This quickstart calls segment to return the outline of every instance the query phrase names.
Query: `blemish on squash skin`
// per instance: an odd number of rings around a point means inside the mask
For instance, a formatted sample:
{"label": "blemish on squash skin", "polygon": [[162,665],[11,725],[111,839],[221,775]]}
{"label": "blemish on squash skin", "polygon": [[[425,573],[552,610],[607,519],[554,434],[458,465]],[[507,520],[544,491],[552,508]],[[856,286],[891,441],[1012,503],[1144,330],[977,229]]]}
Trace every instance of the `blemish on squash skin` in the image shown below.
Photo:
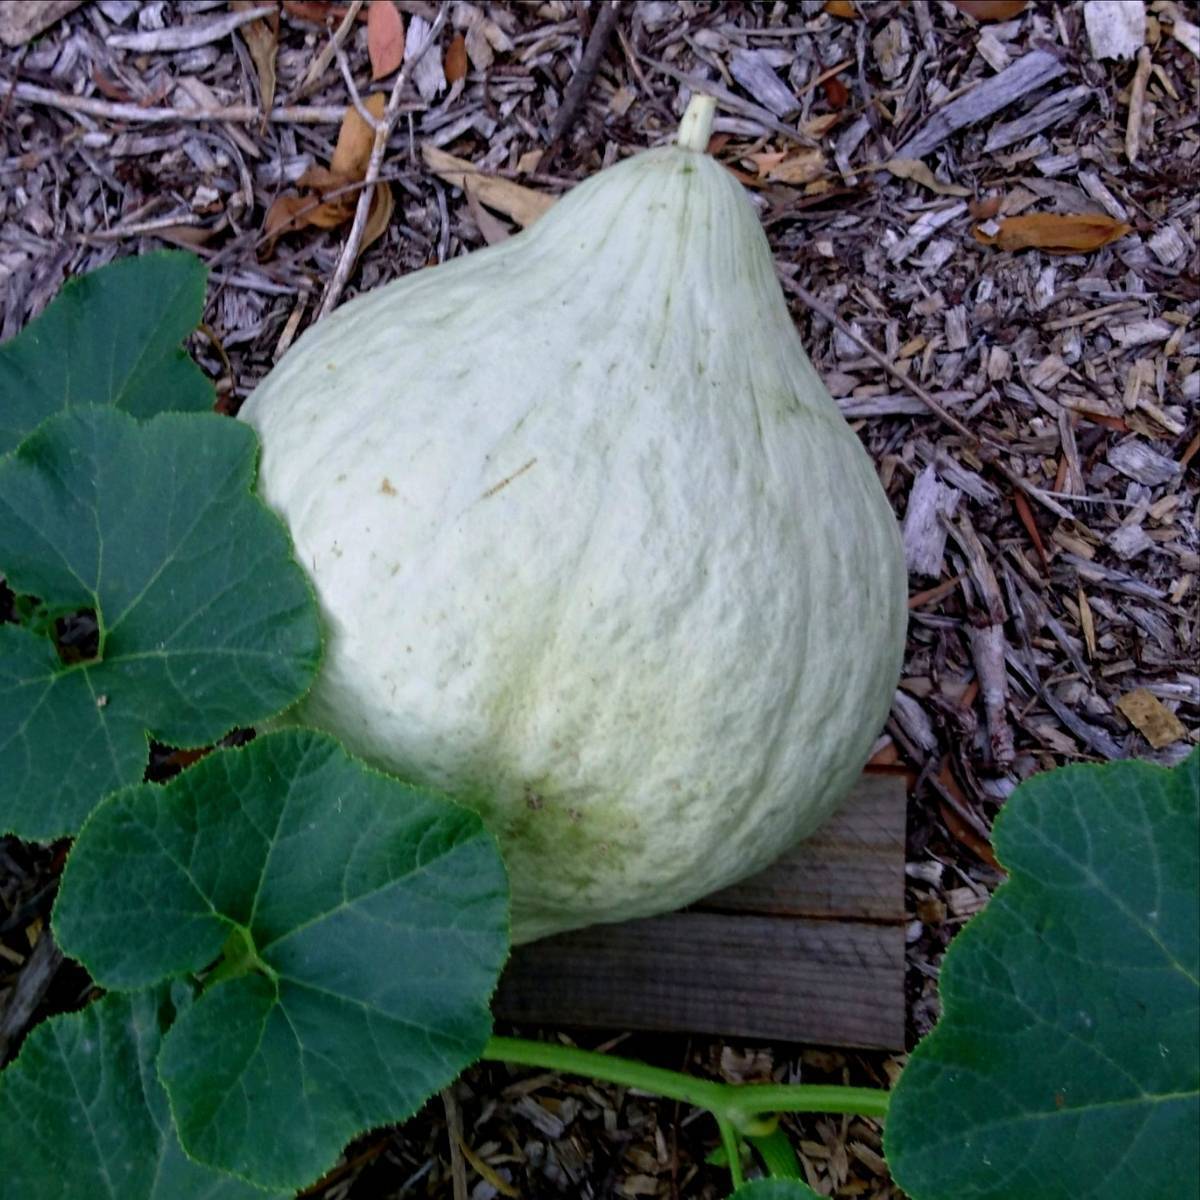
{"label": "blemish on squash skin", "polygon": [[380,492],[385,495],[394,496],[397,494],[396,490],[387,477],[384,477],[380,485]]}
{"label": "blemish on squash skin", "polygon": [[530,469],[537,461],[536,457],[530,460],[517,470],[483,493],[481,500],[487,499],[495,495],[510,483]]}

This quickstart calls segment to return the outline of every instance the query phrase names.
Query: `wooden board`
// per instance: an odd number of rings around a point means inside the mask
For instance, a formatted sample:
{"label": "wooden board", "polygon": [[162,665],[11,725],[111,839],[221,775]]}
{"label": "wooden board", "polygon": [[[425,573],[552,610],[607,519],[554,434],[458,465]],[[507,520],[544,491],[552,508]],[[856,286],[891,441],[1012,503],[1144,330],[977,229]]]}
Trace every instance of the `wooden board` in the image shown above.
{"label": "wooden board", "polygon": [[499,1018],[521,1024],[704,1033],[770,1040],[895,1049],[904,1047],[904,873],[905,795],[903,780],[888,775],[865,775],[839,813],[813,837],[758,876],[713,895],[685,912],[572,932],[515,949],[492,1007]]}

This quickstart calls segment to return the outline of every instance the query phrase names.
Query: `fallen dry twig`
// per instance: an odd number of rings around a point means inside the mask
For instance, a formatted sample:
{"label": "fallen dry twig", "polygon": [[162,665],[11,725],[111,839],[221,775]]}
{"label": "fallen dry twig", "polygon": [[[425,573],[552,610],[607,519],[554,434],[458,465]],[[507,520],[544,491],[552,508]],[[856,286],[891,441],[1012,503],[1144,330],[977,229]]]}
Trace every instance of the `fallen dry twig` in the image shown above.
{"label": "fallen dry twig", "polygon": [[562,104],[555,116],[549,132],[549,147],[542,161],[544,166],[557,151],[558,145],[574,121],[577,113],[591,85],[610,40],[619,15],[619,7],[615,0],[605,0],[601,7],[586,44],[578,66],[565,91]]}
{"label": "fallen dry twig", "polygon": [[453,1196],[453,1200],[468,1200],[466,1165],[462,1151],[463,1125],[461,1113],[451,1085],[441,1091],[441,1097],[446,1118],[447,1134],[450,1155]]}
{"label": "fallen dry twig", "polygon": [[296,90],[295,97],[302,98],[319,89],[323,75],[338,49],[342,47],[358,16],[365,0],[351,0],[338,27],[332,34],[331,41],[324,46],[312,61],[302,82]]}
{"label": "fallen dry twig", "polygon": [[276,10],[274,5],[266,5],[239,12],[231,12],[207,21],[133,33],[118,33],[110,35],[106,42],[115,48],[144,52],[189,50],[221,40],[240,27],[255,20],[273,15]]}
{"label": "fallen dry twig", "polygon": [[317,319],[327,316],[336,305],[357,259],[367,221],[374,189],[372,185],[378,180],[389,136],[401,111],[400,97],[412,73],[429,49],[436,43],[448,13],[448,6],[441,6],[426,38],[399,71],[382,119],[376,123],[373,147],[350,231],[344,244],[333,276],[322,300]]}
{"label": "fallen dry twig", "polygon": [[[216,108],[184,107],[143,107],[138,104],[106,101],[59,92],[33,84],[17,82],[12,91],[14,99],[30,104],[42,105],[66,111],[114,121],[159,124],[175,122],[221,122],[244,123],[259,122],[264,115],[257,105],[235,105]],[[265,115],[267,120],[275,123],[320,125],[341,123],[345,110],[342,106],[280,106]],[[413,106],[415,112],[424,106]]]}
{"label": "fallen dry twig", "polygon": [[890,375],[914,394],[945,424],[966,438],[970,444],[977,445],[980,441],[979,436],[936,401],[929,392],[896,368],[888,359],[840,318],[834,310],[807,290],[783,275],[780,281],[809,308],[840,329],[842,333],[857,344]]}
{"label": "fallen dry twig", "polygon": [[[782,284],[815,312],[838,327],[841,332],[857,344],[890,375],[916,396],[945,424],[967,439],[969,444],[975,446],[986,445],[993,449],[1003,451],[1003,447],[976,433],[943,407],[926,389],[897,368],[873,346],[859,335],[829,307],[808,291],[785,276],[780,276]],[[1072,519],[1073,514],[1046,492],[1022,478],[998,460],[993,460],[992,465],[1015,487],[1063,519]]]}

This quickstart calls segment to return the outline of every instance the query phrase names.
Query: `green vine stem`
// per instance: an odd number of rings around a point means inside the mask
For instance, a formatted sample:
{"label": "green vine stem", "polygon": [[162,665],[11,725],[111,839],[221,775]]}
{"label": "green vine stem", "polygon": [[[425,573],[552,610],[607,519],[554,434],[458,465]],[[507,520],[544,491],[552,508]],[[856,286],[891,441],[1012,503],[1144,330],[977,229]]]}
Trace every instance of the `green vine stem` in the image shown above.
{"label": "green vine stem", "polygon": [[730,1121],[719,1114],[715,1114],[730,1173],[733,1188],[735,1192],[746,1183],[741,1161],[741,1143],[733,1126]]}
{"label": "green vine stem", "polygon": [[[778,1112],[813,1112],[854,1114],[878,1119],[886,1116],[889,1094],[879,1089],[835,1085],[729,1084],[695,1078],[683,1073],[616,1056],[551,1043],[504,1037],[491,1037],[484,1050],[483,1059],[589,1077],[623,1085],[709,1110],[722,1123],[745,1135],[760,1135],[768,1132],[758,1118]],[[740,1171],[731,1160],[731,1170]]]}

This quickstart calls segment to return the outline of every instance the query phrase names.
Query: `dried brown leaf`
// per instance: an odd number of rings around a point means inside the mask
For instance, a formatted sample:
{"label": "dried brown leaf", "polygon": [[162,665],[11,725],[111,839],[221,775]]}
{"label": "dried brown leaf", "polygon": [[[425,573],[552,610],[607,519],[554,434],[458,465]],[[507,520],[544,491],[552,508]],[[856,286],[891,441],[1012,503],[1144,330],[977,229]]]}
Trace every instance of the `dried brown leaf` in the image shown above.
{"label": "dried brown leaf", "polygon": [[1028,7],[1028,0],[951,0],[952,4],[961,11],[979,21],[1006,21],[1018,15]]}
{"label": "dried brown leaf", "polygon": [[1040,561],[1043,570],[1049,571],[1049,560],[1032,510],[1023,493],[1015,489],[1012,495],[1014,506],[1019,518],[1027,533]]}
{"label": "dried brown leaf", "polygon": [[[957,841],[984,862],[998,870],[1002,870],[989,841],[976,832],[951,804],[939,800],[939,809],[947,829]],[[938,774],[939,782],[965,809],[968,803],[949,766],[949,759],[944,759]]]}
{"label": "dried brown leaf", "polygon": [[850,0],[826,0],[824,11],[835,17],[851,20],[857,18],[859,14]]}
{"label": "dried brown leaf", "polygon": [[820,149],[803,149],[792,155],[784,158],[767,168],[766,175],[769,181],[786,184],[795,184],[808,183],[825,173],[826,167],[824,156]]}
{"label": "dried brown leaf", "polygon": [[848,88],[834,74],[822,80],[822,86],[828,103],[834,110],[840,110],[848,104],[850,95]]}
{"label": "dried brown leaf", "polygon": [[1144,688],[1138,688],[1122,696],[1115,705],[1154,748],[1161,749],[1187,737],[1187,730],[1177,716],[1164,706],[1158,698]]}
{"label": "dried brown leaf", "polygon": [[1132,227],[1109,216],[1094,214],[1057,214],[1039,213],[1001,219],[994,235],[985,234],[979,226],[973,230],[975,238],[983,244],[1012,251],[1036,247],[1049,253],[1068,254],[1093,251],[1126,235]]}
{"label": "dried brown leaf", "polygon": [[468,58],[464,34],[459,33],[453,39],[446,50],[444,65],[444,74],[448,83],[452,84],[465,77],[468,70]]}
{"label": "dried brown leaf", "polygon": [[343,197],[337,197],[319,204],[303,217],[298,226],[309,225],[324,229],[334,229],[350,221],[353,217],[356,201],[351,193]]}
{"label": "dried brown leaf", "polygon": [[783,161],[786,156],[785,152],[779,151],[771,151],[747,155],[745,161],[753,164],[760,177],[765,177],[769,171]]}
{"label": "dried brown leaf", "polygon": [[[300,194],[287,194],[276,198],[267,213],[263,228],[266,238],[263,253],[267,256],[279,235],[311,226],[331,230],[351,220],[357,204],[359,190],[352,186],[365,178],[374,141],[374,133],[352,104],[346,111],[329,168],[316,165],[308,167],[298,181]],[[376,184],[360,253],[384,232],[394,209],[394,198],[387,184]],[[373,117],[381,118],[387,103],[383,93],[378,93],[366,98],[364,105]]]}
{"label": "dried brown leaf", "polygon": [[298,181],[299,186],[309,190],[302,195],[306,205],[313,205],[313,201],[322,201],[302,215],[298,215],[295,228],[301,228],[308,225],[329,229],[335,228],[352,218],[357,201],[357,192],[352,190],[333,195],[328,199],[323,198],[329,193],[335,193],[359,181],[323,167],[313,166],[305,171]]}
{"label": "dried brown leaf", "polygon": [[379,80],[398,70],[403,61],[405,49],[405,30],[402,17],[392,0],[374,0],[368,6],[367,32],[369,56],[372,68],[372,80]]}
{"label": "dried brown leaf", "polygon": [[213,235],[214,230],[200,226],[180,224],[160,227],[154,230],[154,236],[171,243],[190,248],[204,246]]}
{"label": "dried brown leaf", "polygon": [[474,188],[468,179],[466,191],[468,207],[471,217],[487,244],[492,245],[508,239],[511,235],[511,230],[500,220],[481,204]]}
{"label": "dried brown leaf", "polygon": [[384,234],[394,211],[394,198],[390,185],[385,182],[380,182],[375,184],[370,207],[359,252],[359,256]]}
{"label": "dried brown leaf", "polygon": [[304,227],[306,221],[298,215],[313,202],[311,198],[294,194],[285,194],[279,196],[273,201],[266,214],[263,225],[263,233],[269,238],[268,247],[279,235]]}
{"label": "dried brown leaf", "polygon": [[1003,197],[998,194],[969,201],[968,210],[971,216],[978,220],[989,220],[997,215],[1003,203]]}
{"label": "dried brown leaf", "polygon": [[[278,43],[279,14],[277,9],[269,21],[260,19],[240,27],[238,31],[249,51],[258,77],[262,111],[266,114],[272,110],[276,87],[276,63]],[[245,11],[257,6],[254,0],[232,0],[231,8],[236,11]]]}
{"label": "dried brown leaf", "polygon": [[[363,119],[354,105],[349,105],[344,116],[329,168],[336,174],[352,181],[361,180],[365,176],[374,142],[374,131]],[[371,116],[378,120],[382,118],[386,107],[386,97],[381,93],[375,93],[364,99],[364,106]]]}
{"label": "dried brown leaf", "polygon": [[819,138],[824,136],[842,120],[843,114],[835,112],[822,114],[804,122],[801,127],[801,132],[810,137]]}
{"label": "dried brown leaf", "polygon": [[422,149],[427,166],[447,183],[466,191],[468,178],[471,189],[483,204],[511,218],[524,227],[532,224],[554,204],[555,197],[533,190],[503,178],[481,174],[472,163],[427,144]]}
{"label": "dried brown leaf", "polygon": [[[329,0],[283,0],[283,9],[289,16],[323,26],[332,21],[340,21],[348,10],[348,6],[333,3]],[[368,14],[360,9],[357,17],[360,21],[368,19]]]}
{"label": "dried brown leaf", "polygon": [[300,177],[297,182],[299,186],[319,191],[331,190],[345,185],[349,181],[345,175],[335,172],[328,168],[316,165],[307,168]]}
{"label": "dried brown leaf", "polygon": [[930,168],[922,160],[894,158],[883,163],[881,167],[897,177],[915,182],[938,194],[958,196],[967,196],[971,194],[969,189],[956,185],[945,183],[937,179]]}

